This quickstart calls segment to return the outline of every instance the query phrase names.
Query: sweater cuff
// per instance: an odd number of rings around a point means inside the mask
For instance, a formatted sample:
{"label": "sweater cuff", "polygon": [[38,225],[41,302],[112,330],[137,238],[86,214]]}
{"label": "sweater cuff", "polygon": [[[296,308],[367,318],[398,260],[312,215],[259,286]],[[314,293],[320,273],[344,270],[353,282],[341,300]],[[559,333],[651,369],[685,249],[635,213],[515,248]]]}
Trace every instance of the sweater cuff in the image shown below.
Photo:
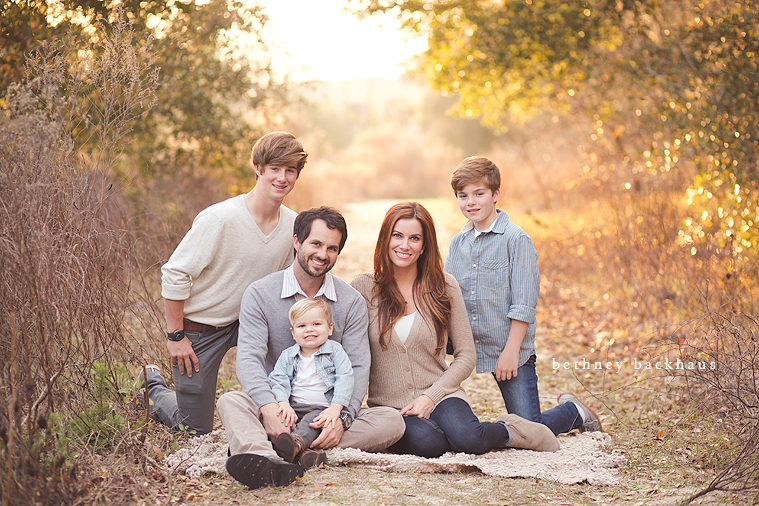
{"label": "sweater cuff", "polygon": [[263,392],[259,391],[257,392],[246,392],[259,409],[263,406],[271,403],[278,404],[277,400],[272,391],[267,391]]}
{"label": "sweater cuff", "polygon": [[434,384],[422,394],[427,395],[433,402],[435,406],[448,394],[438,385],[434,385]]}
{"label": "sweater cuff", "polygon": [[173,285],[162,283],[162,298],[170,300],[186,300],[190,297],[192,284],[190,283],[185,283],[178,285]]}

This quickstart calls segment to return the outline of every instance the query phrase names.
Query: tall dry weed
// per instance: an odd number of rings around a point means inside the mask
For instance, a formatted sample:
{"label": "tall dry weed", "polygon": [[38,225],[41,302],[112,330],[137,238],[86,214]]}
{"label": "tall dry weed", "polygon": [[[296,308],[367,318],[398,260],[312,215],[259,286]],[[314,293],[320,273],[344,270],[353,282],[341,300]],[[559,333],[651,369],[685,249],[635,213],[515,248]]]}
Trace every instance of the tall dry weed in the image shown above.
{"label": "tall dry weed", "polygon": [[0,120],[0,263],[4,268],[0,286],[0,355],[3,401],[0,405],[0,453],[3,475],[0,484],[4,504],[64,502],[79,489],[76,479],[78,461],[70,457],[71,444],[86,446],[112,429],[114,437],[105,446],[118,446],[119,421],[118,362],[133,354],[124,321],[129,306],[134,240],[126,207],[107,174],[128,140],[131,122],[148,109],[158,76],[147,47],[134,44],[129,27],[121,15],[111,26],[104,26],[100,53],[61,42],[46,44],[30,57],[26,70],[27,80],[10,88]]}
{"label": "tall dry weed", "polygon": [[735,493],[750,497],[755,501],[759,498],[759,320],[746,314],[726,312],[710,312],[698,321],[688,338],[678,345],[678,354],[686,364],[696,364],[692,368],[686,366],[675,370],[674,375],[682,379],[681,388],[685,395],[685,400],[696,407],[697,413],[717,423],[723,434],[729,450],[718,455],[719,465],[716,475],[708,485],[689,499],[691,501],[710,493],[718,491]]}

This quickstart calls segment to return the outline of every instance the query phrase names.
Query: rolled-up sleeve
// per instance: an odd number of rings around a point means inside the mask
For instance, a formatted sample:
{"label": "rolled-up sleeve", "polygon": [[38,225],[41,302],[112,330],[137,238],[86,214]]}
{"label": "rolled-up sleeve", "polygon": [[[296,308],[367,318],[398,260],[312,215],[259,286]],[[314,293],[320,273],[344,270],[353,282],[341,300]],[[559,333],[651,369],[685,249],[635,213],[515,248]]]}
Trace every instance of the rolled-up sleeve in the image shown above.
{"label": "rolled-up sleeve", "polygon": [[508,318],[532,324],[536,321],[536,309],[539,296],[540,278],[537,253],[529,236],[525,235],[521,236],[509,245],[510,269],[511,301],[507,314]]}

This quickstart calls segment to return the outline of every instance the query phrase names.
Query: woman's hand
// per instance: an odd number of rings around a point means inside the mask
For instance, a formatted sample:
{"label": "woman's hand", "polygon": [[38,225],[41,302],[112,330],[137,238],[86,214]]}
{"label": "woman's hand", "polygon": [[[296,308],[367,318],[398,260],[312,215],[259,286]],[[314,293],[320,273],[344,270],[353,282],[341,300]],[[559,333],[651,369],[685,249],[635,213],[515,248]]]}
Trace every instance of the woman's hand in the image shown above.
{"label": "woman's hand", "polygon": [[424,394],[423,394],[401,410],[401,415],[410,416],[416,416],[420,418],[428,419],[435,406],[431,398]]}

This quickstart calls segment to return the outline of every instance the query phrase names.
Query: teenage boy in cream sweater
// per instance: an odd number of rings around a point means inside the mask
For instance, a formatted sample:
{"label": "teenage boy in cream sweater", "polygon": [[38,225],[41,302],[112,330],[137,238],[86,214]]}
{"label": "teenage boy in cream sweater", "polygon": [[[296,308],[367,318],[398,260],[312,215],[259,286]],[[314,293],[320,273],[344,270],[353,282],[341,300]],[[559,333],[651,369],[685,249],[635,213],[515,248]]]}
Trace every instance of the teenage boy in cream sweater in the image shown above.
{"label": "teenage boy in cream sweater", "polygon": [[251,191],[216,204],[202,211],[195,219],[192,226],[162,269],[162,288],[167,326],[167,346],[173,368],[175,391],[168,389],[156,366],[148,366],[147,379],[151,417],[171,427],[205,435],[213,429],[214,410],[218,369],[227,350],[237,345],[238,317],[243,293],[250,283],[291,265],[293,261],[293,226],[296,214],[282,204],[283,199],[291,192],[308,156],[300,142],[291,134],[284,132],[271,132],[257,141],[251,155],[257,183]]}

